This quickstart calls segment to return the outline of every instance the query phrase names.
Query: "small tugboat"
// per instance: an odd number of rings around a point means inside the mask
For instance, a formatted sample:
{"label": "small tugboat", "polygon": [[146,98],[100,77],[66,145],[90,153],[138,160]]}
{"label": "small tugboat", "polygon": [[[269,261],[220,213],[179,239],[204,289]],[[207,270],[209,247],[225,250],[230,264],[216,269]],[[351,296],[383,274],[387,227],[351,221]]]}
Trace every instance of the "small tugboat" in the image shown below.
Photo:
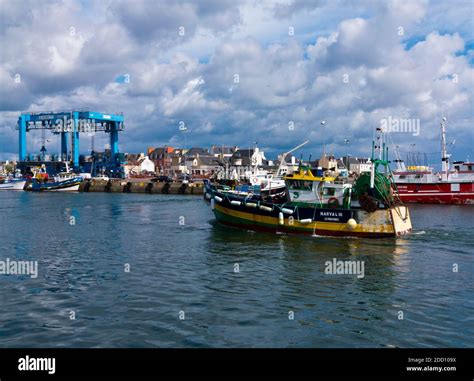
{"label": "small tugboat", "polygon": [[[317,236],[344,236],[376,238],[401,236],[411,232],[412,228],[408,207],[402,205],[392,186],[392,178],[388,165],[388,150],[380,150],[380,159],[375,159],[373,153],[371,172],[362,173],[354,185],[328,177],[314,176],[310,168],[302,165],[297,173],[286,175],[287,197],[283,202],[274,202],[258,195],[240,195],[221,190],[214,191],[211,203],[217,221],[225,225],[278,233],[301,234]],[[380,166],[384,166],[384,172],[379,171]]]}
{"label": "small tugboat", "polygon": [[36,191],[78,191],[79,187],[83,180],[83,177],[70,172],[66,162],[66,172],[61,172],[51,178],[46,172],[44,167],[39,171],[35,173],[31,183],[27,190]]}

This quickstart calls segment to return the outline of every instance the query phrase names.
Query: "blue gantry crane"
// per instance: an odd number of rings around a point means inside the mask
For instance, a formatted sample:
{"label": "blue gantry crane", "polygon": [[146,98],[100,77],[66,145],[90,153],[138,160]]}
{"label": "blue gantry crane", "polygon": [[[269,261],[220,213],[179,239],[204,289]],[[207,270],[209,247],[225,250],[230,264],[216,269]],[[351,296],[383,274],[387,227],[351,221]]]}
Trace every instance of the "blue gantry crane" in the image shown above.
{"label": "blue gantry crane", "polygon": [[[80,157],[79,153],[80,143],[80,133],[94,133],[102,131],[109,134],[110,142],[110,153],[107,157],[107,161],[99,164],[109,172],[117,175],[123,172],[123,166],[124,160],[123,155],[119,154],[118,139],[118,133],[124,129],[124,117],[122,113],[112,114],[89,111],[71,111],[47,112],[25,112],[21,114],[18,120],[17,128],[19,132],[19,163],[27,163],[27,132],[37,130],[49,130],[54,134],[60,135],[61,149],[59,157],[59,161],[70,161],[75,171],[80,171]],[[69,156],[68,143],[71,138],[71,153]],[[42,154],[44,159],[44,142],[43,140]]]}

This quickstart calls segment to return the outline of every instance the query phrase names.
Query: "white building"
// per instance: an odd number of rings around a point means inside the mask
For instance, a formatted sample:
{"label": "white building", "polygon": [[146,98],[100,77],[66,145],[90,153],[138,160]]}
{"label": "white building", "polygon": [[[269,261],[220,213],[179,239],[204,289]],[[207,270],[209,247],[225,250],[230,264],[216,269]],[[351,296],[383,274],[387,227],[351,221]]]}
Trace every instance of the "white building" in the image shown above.
{"label": "white building", "polygon": [[349,172],[359,174],[365,172],[370,172],[372,163],[371,163],[370,159],[353,157],[349,157],[347,160],[349,164]]}
{"label": "white building", "polygon": [[149,156],[145,156],[143,159],[139,160],[139,164],[140,170],[141,173],[148,172],[155,172],[155,165],[153,161],[151,160],[150,160]]}
{"label": "white building", "polygon": [[237,166],[247,166],[245,167],[257,166],[268,165],[268,160],[266,159],[263,151],[260,151],[258,147],[253,148],[255,149],[240,149],[236,150],[230,159],[232,165]]}
{"label": "white building", "polygon": [[138,154],[127,154],[127,163],[124,167],[124,171],[126,176],[153,173],[155,172],[155,165],[153,161],[147,156],[142,153]]}

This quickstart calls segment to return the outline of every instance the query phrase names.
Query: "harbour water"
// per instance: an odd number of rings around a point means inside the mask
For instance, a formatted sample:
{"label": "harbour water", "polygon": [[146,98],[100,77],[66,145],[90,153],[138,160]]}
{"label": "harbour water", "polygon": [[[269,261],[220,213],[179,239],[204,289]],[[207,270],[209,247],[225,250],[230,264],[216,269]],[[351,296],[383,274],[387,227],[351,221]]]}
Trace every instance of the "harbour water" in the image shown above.
{"label": "harbour water", "polygon": [[[275,235],[228,228],[217,224],[209,206],[201,197],[173,195],[3,192],[0,196],[1,209],[0,236],[0,259],[38,261],[38,278],[25,275],[1,275],[0,347],[360,347],[474,347],[474,206],[410,206],[415,234],[398,240],[345,239]],[[364,261],[365,275],[362,279],[349,274],[331,275],[325,273],[325,262],[335,259]]]}

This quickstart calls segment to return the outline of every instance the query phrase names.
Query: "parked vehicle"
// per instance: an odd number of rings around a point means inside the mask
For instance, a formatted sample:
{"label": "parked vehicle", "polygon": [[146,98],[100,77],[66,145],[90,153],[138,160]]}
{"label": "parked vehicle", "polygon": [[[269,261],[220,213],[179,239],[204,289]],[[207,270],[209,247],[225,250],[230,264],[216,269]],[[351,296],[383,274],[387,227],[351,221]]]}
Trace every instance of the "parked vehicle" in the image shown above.
{"label": "parked vehicle", "polygon": [[156,182],[160,183],[162,182],[169,183],[173,181],[174,180],[170,177],[165,175],[161,175],[151,179],[151,182]]}
{"label": "parked vehicle", "polygon": [[109,181],[110,178],[108,176],[101,174],[99,175],[98,175],[92,178],[93,180],[100,181]]}
{"label": "parked vehicle", "polygon": [[179,174],[177,177],[178,181],[185,183],[192,183],[193,181],[192,177],[188,174]]}

